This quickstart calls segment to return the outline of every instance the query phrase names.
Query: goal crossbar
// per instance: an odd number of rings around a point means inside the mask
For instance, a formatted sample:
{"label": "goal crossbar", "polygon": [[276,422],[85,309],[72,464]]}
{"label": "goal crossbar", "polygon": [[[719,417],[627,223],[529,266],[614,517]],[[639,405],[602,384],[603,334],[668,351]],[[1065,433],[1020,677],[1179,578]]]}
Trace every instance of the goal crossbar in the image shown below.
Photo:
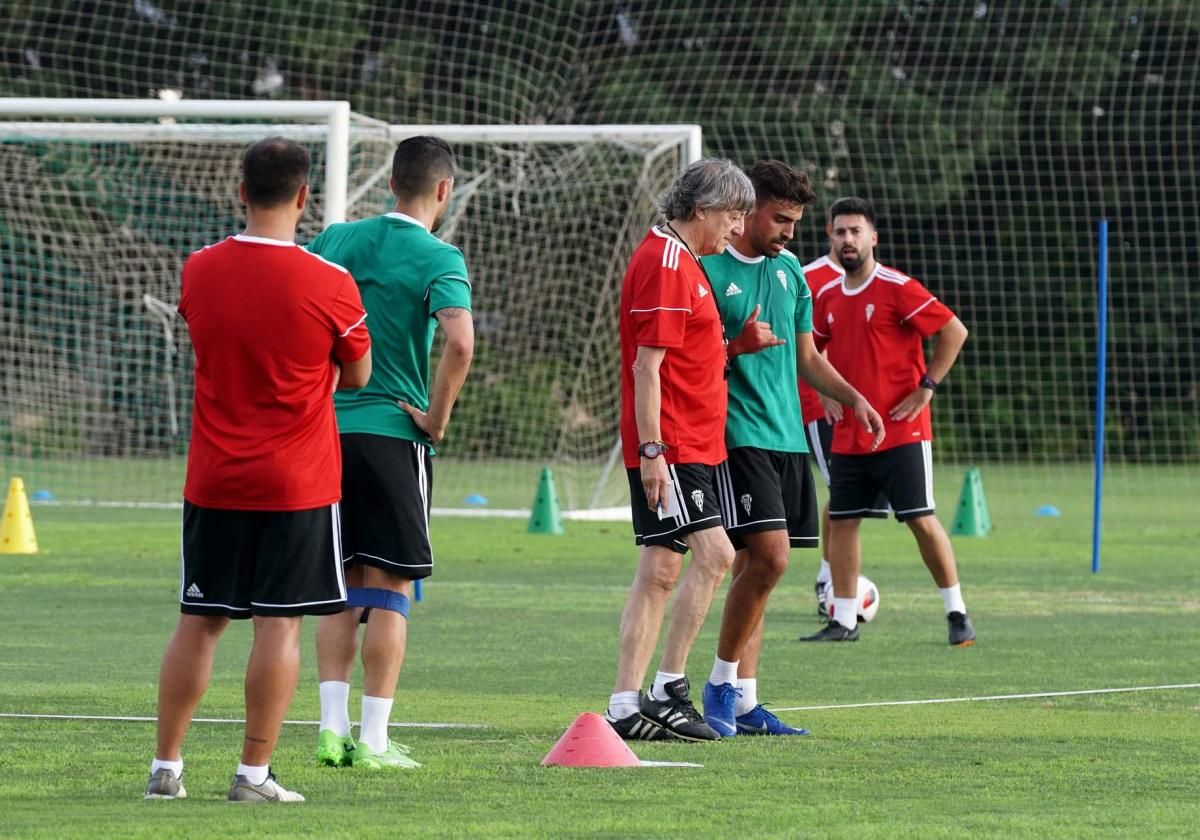
{"label": "goal crossbar", "polygon": [[[326,139],[325,198],[323,221],[326,225],[345,220],[346,214],[346,197],[348,188],[350,107],[347,101],[285,101],[114,99],[32,98],[0,97],[0,119],[16,117],[74,117],[112,119],[150,119],[185,118],[262,121],[294,121],[323,123],[322,132]],[[80,139],[90,136],[97,140],[94,130],[88,135],[78,128],[64,128],[63,124],[44,124],[39,128],[30,128],[30,122],[9,125],[11,136],[32,139],[57,128],[59,138],[72,134]],[[161,126],[173,137],[213,137],[212,131],[205,134],[180,129],[176,126]],[[17,131],[18,126],[25,126],[25,131]],[[144,127],[137,136],[145,136]]]}

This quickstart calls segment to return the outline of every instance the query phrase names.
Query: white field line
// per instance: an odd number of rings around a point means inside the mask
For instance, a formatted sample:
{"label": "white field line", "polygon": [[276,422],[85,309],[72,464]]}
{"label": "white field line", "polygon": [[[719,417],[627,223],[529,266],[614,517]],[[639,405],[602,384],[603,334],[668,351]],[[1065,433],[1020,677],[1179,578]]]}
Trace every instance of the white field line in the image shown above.
{"label": "white field line", "polygon": [[[151,716],[124,716],[18,713],[0,712],[0,718],[52,720],[108,721],[121,722],[156,722],[158,718]],[[453,729],[463,728],[470,729],[487,729],[487,724],[473,723],[398,722],[391,722],[388,726],[402,728]],[[244,724],[246,719],[232,718],[194,718],[192,723],[235,724]],[[284,720],[285,725],[319,726],[320,720]],[[358,722],[351,721],[355,726]]]}
{"label": "white field line", "polygon": [[895,706],[904,706],[1010,700],[1141,692],[1192,689],[1200,688],[1200,683],[1174,684],[1063,691],[1000,695],[993,695],[915,700],[889,701],[826,705],[783,707],[773,707],[771,711],[778,712],[830,710]]}

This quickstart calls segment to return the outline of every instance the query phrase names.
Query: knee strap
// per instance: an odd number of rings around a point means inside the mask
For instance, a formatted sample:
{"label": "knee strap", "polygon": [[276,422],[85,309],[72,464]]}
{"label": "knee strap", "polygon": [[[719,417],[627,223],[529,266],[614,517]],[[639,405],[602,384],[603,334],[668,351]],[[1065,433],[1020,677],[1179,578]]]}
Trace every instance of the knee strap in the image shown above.
{"label": "knee strap", "polygon": [[380,588],[366,588],[352,587],[347,589],[347,606],[355,608],[361,607],[369,609],[373,608],[391,610],[407,618],[409,613],[410,601],[408,597],[402,593]]}

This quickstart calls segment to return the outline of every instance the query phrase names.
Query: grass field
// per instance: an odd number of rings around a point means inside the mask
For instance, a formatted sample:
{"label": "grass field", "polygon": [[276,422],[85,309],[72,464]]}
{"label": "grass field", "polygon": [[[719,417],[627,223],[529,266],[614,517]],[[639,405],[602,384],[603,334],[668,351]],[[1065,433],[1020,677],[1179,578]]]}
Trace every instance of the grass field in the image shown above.
{"label": "grass field", "polygon": [[[398,720],[482,724],[485,728],[398,730],[425,768],[402,774],[368,775],[313,766],[314,726],[286,726],[273,764],[280,777],[310,799],[299,807],[234,807],[222,801],[242,738],[239,725],[195,724],[186,747],[188,802],[145,803],[140,798],[154,744],[153,723],[0,718],[0,837],[424,836],[707,836],[1004,837],[1195,836],[1200,824],[1200,690],[1188,689],[1000,701],[783,712],[782,718],[813,730],[804,740],[741,738],[713,745],[645,744],[635,747],[643,759],[702,762],[701,769],[574,770],[541,768],[539,761],[580,711],[602,711],[612,684],[617,623],[634,557],[626,524],[570,523],[566,537],[528,536],[521,521],[441,520],[434,521],[438,569],[412,619],[410,651],[395,709]],[[779,707],[1200,683],[1200,518],[1195,512],[1195,479],[1176,471],[1155,495],[1132,495],[1107,509],[1104,571],[1088,574],[1090,510],[1083,501],[1061,503],[1062,519],[1034,518],[1033,507],[1056,499],[985,472],[996,533],[985,539],[956,539],[965,594],[980,637],[974,649],[949,650],[939,600],[904,529],[887,522],[864,527],[865,570],[882,588],[881,612],[856,645],[805,646],[794,639],[816,627],[810,596],[816,555],[799,551],[769,611],[759,697]],[[34,507],[41,554],[0,557],[0,713],[153,716],[158,663],[177,614],[178,524],[177,512]],[[201,716],[238,718],[249,627],[237,624],[226,637]],[[305,631],[304,674],[289,716],[306,721],[318,716],[311,622]],[[688,668],[698,693],[714,653],[716,622],[707,623]],[[960,477],[944,473],[940,494],[947,521]]]}

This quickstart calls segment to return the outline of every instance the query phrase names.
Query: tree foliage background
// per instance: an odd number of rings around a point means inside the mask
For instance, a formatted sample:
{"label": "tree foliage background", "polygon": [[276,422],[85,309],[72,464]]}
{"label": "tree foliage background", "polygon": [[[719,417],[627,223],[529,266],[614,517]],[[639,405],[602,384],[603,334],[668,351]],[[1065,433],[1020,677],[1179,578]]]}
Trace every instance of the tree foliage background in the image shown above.
{"label": "tree foliage background", "polygon": [[880,215],[881,259],[921,279],[961,314],[973,337],[935,412],[942,456],[1073,460],[1089,456],[1094,398],[1096,223],[1105,216],[1111,223],[1110,450],[1113,457],[1142,461],[1200,461],[1197,372],[1200,342],[1196,196],[1200,129],[1200,5],[1187,0],[958,2],[876,0],[850,4],[771,2],[733,5],[704,2],[462,2],[143,0],[10,0],[0,8],[0,96],[148,97],[169,86],[189,98],[347,98],[356,112],[399,123],[700,123],[708,152],[748,163],[761,156],[778,157],[808,169],[821,195],[794,248],[805,261],[824,252],[822,208],[838,195],[859,194],[874,200]]}

